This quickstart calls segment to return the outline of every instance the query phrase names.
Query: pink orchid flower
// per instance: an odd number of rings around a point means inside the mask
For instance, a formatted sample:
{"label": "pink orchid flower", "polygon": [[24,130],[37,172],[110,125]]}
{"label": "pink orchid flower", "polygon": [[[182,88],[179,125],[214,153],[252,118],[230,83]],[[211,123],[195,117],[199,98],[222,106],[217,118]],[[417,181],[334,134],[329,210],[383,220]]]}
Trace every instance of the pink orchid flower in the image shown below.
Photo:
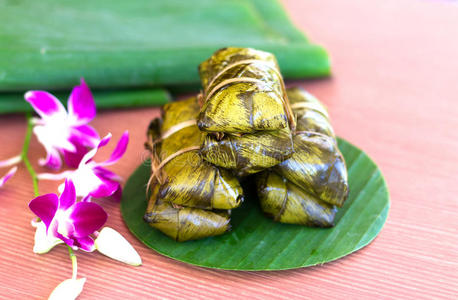
{"label": "pink orchid flower", "polygon": [[60,239],[68,245],[75,249],[79,248],[90,252],[95,250],[94,241],[90,236],[102,227],[107,219],[107,214],[102,207],[95,203],[91,202],[76,202],[75,186],[71,180],[66,180],[64,189],[62,193],[59,197],[55,194],[47,194],[34,198],[29,204],[29,208],[43,221],[46,226],[47,235],[51,234]]}
{"label": "pink orchid flower", "polygon": [[53,169],[59,169],[62,165],[61,155],[63,155],[66,164],[72,167],[76,167],[84,155],[88,152],[87,147],[92,148],[96,146],[100,139],[96,130],[87,124],[96,116],[96,109],[94,100],[90,90],[82,78],[81,84],[74,87],[68,100],[68,113],[60,101],[51,94],[44,91],[30,91],[25,94],[25,99],[29,102],[40,117],[33,120],[35,124],[34,132],[40,142],[46,150],[47,154],[46,158],[40,160],[40,165],[44,165]]}
{"label": "pink orchid flower", "polygon": [[100,141],[96,148],[89,151],[82,159],[77,169],[56,174],[43,173],[38,175],[39,179],[59,180],[66,178],[71,179],[75,185],[76,189],[76,195],[83,197],[83,201],[90,200],[91,197],[99,198],[106,197],[110,197],[117,201],[121,200],[122,190],[120,183],[121,179],[119,176],[103,167],[109,166],[117,162],[123,155],[126,151],[129,139],[129,135],[126,130],[121,137],[108,160],[99,163],[92,160],[99,149],[107,145],[112,138],[111,132]]}

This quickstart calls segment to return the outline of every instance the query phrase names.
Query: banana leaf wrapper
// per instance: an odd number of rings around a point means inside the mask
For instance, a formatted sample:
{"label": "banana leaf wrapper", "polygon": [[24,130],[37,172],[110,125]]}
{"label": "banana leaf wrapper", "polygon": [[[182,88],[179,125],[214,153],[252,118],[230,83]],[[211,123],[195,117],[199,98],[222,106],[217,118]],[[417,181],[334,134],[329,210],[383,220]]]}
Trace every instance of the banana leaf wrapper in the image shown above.
{"label": "banana leaf wrapper", "polygon": [[320,133],[330,137],[335,138],[335,134],[329,120],[329,115],[325,106],[314,96],[301,88],[288,88],[287,93],[289,100],[296,118],[296,132],[305,131]]}
{"label": "banana leaf wrapper", "polygon": [[330,227],[334,225],[334,219],[338,207],[342,206],[348,195],[348,189],[347,172],[344,159],[338,148],[326,109],[317,99],[302,89],[293,88],[287,90],[289,99],[297,118],[297,131],[293,138],[295,152],[291,157],[272,168],[256,176],[257,189],[262,210],[276,221],[310,226],[325,227]]}
{"label": "banana leaf wrapper", "polygon": [[240,136],[234,135],[225,135],[221,140],[211,134],[205,134],[200,151],[203,158],[207,161],[215,165],[232,170],[237,176],[241,177],[261,171],[274,166],[289,158],[293,153],[293,143],[290,129],[288,127],[283,129],[274,131],[261,131],[251,134],[245,134]]}
{"label": "banana leaf wrapper", "polygon": [[338,148],[336,140],[325,108],[320,104],[318,100],[303,90],[295,88],[287,90],[294,111],[297,117],[297,131],[293,137],[294,147],[295,151],[291,157],[274,167],[273,170],[282,177],[301,187],[304,191],[327,203],[341,207],[348,196],[348,188],[347,171],[344,159]]}
{"label": "banana leaf wrapper", "polygon": [[[240,205],[243,200],[243,191],[237,178],[227,170],[221,169],[203,160],[197,149],[180,154],[165,164],[159,172],[159,183],[158,199],[183,206],[207,209],[231,209]],[[167,104],[163,108],[163,118],[154,120],[151,124],[148,133],[149,144],[163,136],[178,124],[195,119],[200,110],[195,97]],[[183,149],[191,147],[198,147],[201,143],[202,133],[195,124],[178,130],[151,147],[153,151],[152,161],[157,160],[161,161]]]}
{"label": "banana leaf wrapper", "polygon": [[315,227],[330,227],[334,226],[334,220],[337,209],[334,205],[331,205],[309,194],[293,183],[283,178],[275,172],[269,171],[264,171],[256,177],[256,183],[261,206],[264,213],[278,222],[284,223],[297,224]]}
{"label": "banana leaf wrapper", "polygon": [[222,133],[253,133],[257,131],[266,131],[283,129],[288,127],[288,123],[292,117],[292,113],[288,106],[282,77],[275,57],[270,53],[249,48],[238,48],[231,47],[218,50],[207,60],[200,64],[199,73],[204,91],[201,101],[202,107],[198,119],[198,126],[203,131],[221,134]]}
{"label": "banana leaf wrapper", "polygon": [[230,229],[230,216],[228,211],[215,211],[186,207],[180,207],[168,202],[164,201],[159,198],[159,187],[157,184],[153,189],[144,218],[149,225],[159,230],[171,238],[180,242],[190,240],[194,240],[212,236],[221,235]]}

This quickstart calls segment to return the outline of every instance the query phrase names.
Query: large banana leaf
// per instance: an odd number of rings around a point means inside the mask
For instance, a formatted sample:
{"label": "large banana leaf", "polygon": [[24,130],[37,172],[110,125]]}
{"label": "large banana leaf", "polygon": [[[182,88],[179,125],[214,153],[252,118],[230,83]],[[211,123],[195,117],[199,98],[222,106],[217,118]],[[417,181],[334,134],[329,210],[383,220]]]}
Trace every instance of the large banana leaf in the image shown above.
{"label": "large banana leaf", "polygon": [[275,53],[283,74],[289,78],[325,76],[329,74],[329,61],[326,53],[321,47],[311,44],[291,23],[277,0],[178,0],[156,1],[71,0],[51,1],[20,0],[16,1],[0,0],[0,18],[2,22],[0,29],[0,91],[22,91],[33,88],[48,89],[68,89],[84,77],[92,88],[111,87],[193,84],[198,84],[197,65],[219,48],[227,46],[253,47]]}
{"label": "large banana leaf", "polygon": [[350,194],[343,207],[339,209],[335,219],[336,226],[332,228],[310,228],[302,226],[277,223],[262,215],[252,183],[248,181],[245,187],[246,201],[241,207],[232,211],[232,231],[221,236],[181,243],[176,242],[151,227],[142,219],[147,203],[145,195],[146,184],[151,170],[145,165],[140,166],[130,178],[126,184],[121,205],[122,216],[130,230],[147,246],[166,256],[188,263],[206,267],[235,270],[275,270],[297,268],[320,264],[340,258],[367,245],[377,236],[386,220],[389,207],[389,197],[386,184],[380,171],[373,161],[362,151],[344,140],[338,139],[340,149],[347,163]]}
{"label": "large banana leaf", "polygon": [[[170,99],[170,95],[166,90],[157,88],[159,89],[144,89],[108,91],[93,91],[94,100],[98,109],[113,108],[139,107],[152,106],[159,106],[167,103]],[[25,112],[33,110],[30,104],[24,100],[24,95],[20,93],[0,93],[0,114],[17,113]],[[69,93],[60,92],[55,94],[56,97],[66,106]]]}

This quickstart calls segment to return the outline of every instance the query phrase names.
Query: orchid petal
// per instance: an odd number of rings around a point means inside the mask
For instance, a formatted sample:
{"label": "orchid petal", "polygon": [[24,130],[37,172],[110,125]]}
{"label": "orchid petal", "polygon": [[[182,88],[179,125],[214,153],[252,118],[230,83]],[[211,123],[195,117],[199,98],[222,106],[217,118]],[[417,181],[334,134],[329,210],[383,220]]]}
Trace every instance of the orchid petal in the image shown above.
{"label": "orchid petal", "polygon": [[73,130],[73,135],[77,138],[78,142],[87,147],[91,147],[92,148],[97,146],[100,141],[100,137],[96,130],[92,127],[88,125],[80,125],[82,126],[74,127]]}
{"label": "orchid petal", "polygon": [[63,191],[59,198],[59,209],[62,210],[66,210],[70,208],[75,202],[76,200],[76,196],[75,187],[72,181],[67,179],[66,181],[65,179],[65,186]]}
{"label": "orchid petal", "polygon": [[56,194],[44,194],[46,195],[39,196],[31,200],[29,204],[29,208],[43,221],[48,229],[57,211],[59,202],[58,198]]}
{"label": "orchid petal", "polygon": [[[58,220],[57,233],[59,237],[63,239],[66,244],[72,245],[74,244],[73,237],[75,231],[75,227],[74,224],[67,219],[68,220]],[[73,240],[70,244],[67,239]],[[57,213],[58,215],[59,213],[59,209]]]}
{"label": "orchid petal", "polygon": [[54,117],[58,116],[61,118],[67,117],[67,113],[64,107],[60,101],[50,93],[43,91],[29,91],[24,96],[27,102],[29,102],[36,112],[44,119],[49,119],[50,117]]}
{"label": "orchid petal", "polygon": [[[62,183],[58,186],[58,191],[61,195],[63,192],[65,187],[65,183],[66,182]],[[76,190],[76,187],[75,188]]]}
{"label": "orchid petal", "polygon": [[78,124],[86,124],[94,118],[96,114],[96,108],[94,100],[91,92],[89,88],[83,79],[81,79],[81,84],[74,87],[69,97],[68,102],[68,110],[70,117],[74,119]]}
{"label": "orchid petal", "polygon": [[75,244],[75,242],[73,238],[68,238],[59,233],[57,233],[56,236],[57,238],[61,239],[64,243],[73,248],[74,248]]}
{"label": "orchid petal", "polygon": [[[74,241],[70,236],[69,234],[74,232],[74,228],[73,224],[69,223],[68,220],[60,220],[65,223],[64,226],[60,226],[59,222],[55,216],[47,230],[47,234],[55,237],[62,240],[63,242],[69,246],[73,247],[74,245]],[[68,232],[63,232],[68,236],[65,236],[61,233],[59,231],[60,228],[62,230],[63,227]],[[59,210],[56,214],[56,216],[59,212]]]}
{"label": "orchid petal", "polygon": [[19,163],[22,159],[21,155],[17,155],[17,156],[1,161],[0,162],[0,167],[8,167]]}
{"label": "orchid petal", "polygon": [[69,246],[74,247],[74,242],[72,236],[75,230],[73,223],[69,222],[68,217],[65,216],[65,212],[61,210],[57,210],[56,214],[51,223],[51,224],[47,230],[47,235],[52,235],[60,239]]}
{"label": "orchid petal", "polygon": [[75,168],[77,168],[81,162],[83,158],[88,152],[88,150],[86,146],[79,142],[77,138],[73,137],[69,139],[73,144],[75,148],[76,151],[70,152],[72,151],[62,150],[63,154],[65,163],[70,167]]}
{"label": "orchid petal", "polygon": [[73,300],[77,298],[79,296],[83,289],[86,279],[87,278],[82,278],[80,279],[68,279],[60,283],[53,291],[50,295],[48,299],[49,300]]}
{"label": "orchid petal", "polygon": [[106,146],[111,139],[112,135],[113,134],[109,133],[103,138],[102,138],[97,146],[98,150],[99,149],[103,147]]}
{"label": "orchid petal", "polygon": [[63,241],[50,234],[47,234],[46,226],[43,221],[42,223],[41,221],[36,223],[36,230],[34,238],[34,241],[33,252],[39,254],[43,254],[48,252],[55,246],[59,244],[63,243]]}
{"label": "orchid petal", "polygon": [[71,136],[61,140],[58,145],[53,145],[55,148],[60,150],[61,152],[65,150],[66,151],[67,151],[75,153],[77,152],[77,149],[73,142],[71,140]]}
{"label": "orchid petal", "polygon": [[76,152],[76,148],[70,140],[71,134],[70,130],[66,124],[62,122],[58,121],[53,123],[49,122],[45,124],[41,125],[36,125],[33,130],[38,140],[45,148],[48,153],[52,150],[56,151],[62,149],[72,152]]}
{"label": "orchid petal", "polygon": [[111,133],[108,133],[104,138],[100,140],[99,144],[96,146],[98,147],[91,150],[87,153],[86,154],[81,161],[80,165],[86,164],[89,161],[94,157],[98,150],[99,149],[107,145],[107,144],[110,140],[112,136]]}
{"label": "orchid petal", "polygon": [[15,174],[17,170],[17,166],[16,166],[12,168],[1,178],[0,179],[0,187],[2,187],[6,182],[7,181]]}
{"label": "orchid petal", "polygon": [[75,169],[69,177],[73,182],[75,186],[77,195],[83,197],[87,195],[91,194],[91,192],[99,188],[100,185],[104,185],[104,181],[100,178],[95,175],[92,168],[94,166],[94,162],[90,162],[85,165],[80,165],[76,171]]}
{"label": "orchid petal", "polygon": [[[37,178],[40,180],[61,180],[66,178],[73,172],[71,171],[65,171],[61,173],[41,173],[37,174]],[[63,192],[63,189],[62,190]]]}
{"label": "orchid petal", "polygon": [[134,266],[138,266],[142,264],[141,258],[137,252],[127,240],[123,236],[113,229],[108,227],[104,227],[101,231],[97,237],[95,241],[95,247],[98,251],[107,256],[111,258]]}
{"label": "orchid petal", "polygon": [[75,245],[79,247],[81,249],[88,252],[92,252],[96,249],[94,244],[94,240],[91,237],[87,236],[85,237],[75,238]]}
{"label": "orchid petal", "polygon": [[124,154],[127,148],[127,147],[129,140],[129,135],[128,131],[125,131],[118,142],[115,148],[110,157],[107,161],[99,164],[102,165],[111,165],[117,162]]}
{"label": "orchid petal", "polygon": [[39,165],[41,166],[45,166],[51,169],[57,170],[61,168],[62,164],[62,161],[58,151],[52,148],[48,149],[46,149],[47,151],[47,155],[45,159],[40,159],[39,161]]}
{"label": "orchid petal", "polygon": [[77,168],[85,154],[88,152],[86,151],[82,152],[77,146],[77,151],[74,153],[64,150],[63,152],[64,160],[67,166],[71,167],[72,168]]}
{"label": "orchid petal", "polygon": [[85,154],[81,160],[81,161],[78,167],[79,168],[85,165],[86,164],[94,157],[97,152],[98,148],[93,148],[95,149],[92,149]]}
{"label": "orchid petal", "polygon": [[103,180],[102,178],[102,183],[94,190],[90,192],[91,197],[99,198],[108,197],[114,194],[118,190],[120,186],[118,182],[107,180]]}
{"label": "orchid petal", "polygon": [[110,200],[112,200],[116,202],[120,202],[122,197],[122,189],[121,185],[119,185],[116,191],[110,196]]}
{"label": "orchid petal", "polygon": [[118,181],[119,182],[123,181],[123,178],[111,171],[102,167],[98,166],[92,168],[95,175],[102,179],[103,179],[114,181]]}
{"label": "orchid petal", "polygon": [[74,209],[69,218],[73,224],[75,228],[74,237],[78,238],[87,236],[91,234],[103,226],[107,219],[107,214],[102,207],[95,203],[91,202],[79,202],[74,205]]}
{"label": "orchid petal", "polygon": [[[68,244],[64,237],[60,234],[59,234],[57,230],[58,228],[58,220],[57,222],[56,218],[53,218],[49,226],[47,226],[47,234],[54,236],[62,240],[66,243]],[[57,211],[56,212],[57,214]]]}

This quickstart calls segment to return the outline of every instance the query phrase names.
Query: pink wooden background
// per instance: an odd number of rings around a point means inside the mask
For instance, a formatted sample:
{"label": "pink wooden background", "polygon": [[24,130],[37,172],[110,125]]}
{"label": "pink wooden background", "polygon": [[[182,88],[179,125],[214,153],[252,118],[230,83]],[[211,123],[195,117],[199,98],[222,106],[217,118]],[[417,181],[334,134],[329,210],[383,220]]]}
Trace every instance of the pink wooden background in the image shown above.
{"label": "pink wooden background", "polygon": [[[388,183],[391,196],[391,208],[385,228],[372,244],[358,252],[339,260],[322,266],[279,272],[232,272],[199,268],[165,258],[144,246],[129,233],[121,218],[118,205],[103,202],[110,215],[108,224],[123,233],[141,254],[144,264],[136,268],[117,263],[99,254],[78,252],[79,276],[88,278],[80,299],[233,298],[263,299],[272,298],[360,299],[364,298],[445,299],[458,298],[458,7],[455,1],[380,0],[375,1],[359,0],[352,1],[286,0],[285,5],[295,23],[314,40],[324,45],[332,55],[334,75],[331,79],[290,83],[301,85],[324,101],[328,107],[337,133],[366,151],[379,165]],[[33,195],[31,182],[23,166],[0,192],[0,299],[43,299],[61,281],[71,276],[71,267],[66,248],[62,246],[45,255],[32,254],[34,228],[29,225],[33,216],[26,206]],[[111,131],[116,139],[128,128],[132,138],[126,156],[113,169],[127,178],[144,157],[143,146],[145,129],[150,119],[158,114],[157,109],[139,109],[135,110],[101,112],[93,124],[101,134]],[[2,139],[0,158],[11,157],[20,151],[25,128],[24,119],[19,116],[2,116],[0,120],[0,135]],[[34,139],[31,149],[34,162],[45,153]],[[44,181],[39,184],[41,192],[54,192],[56,184]]]}

